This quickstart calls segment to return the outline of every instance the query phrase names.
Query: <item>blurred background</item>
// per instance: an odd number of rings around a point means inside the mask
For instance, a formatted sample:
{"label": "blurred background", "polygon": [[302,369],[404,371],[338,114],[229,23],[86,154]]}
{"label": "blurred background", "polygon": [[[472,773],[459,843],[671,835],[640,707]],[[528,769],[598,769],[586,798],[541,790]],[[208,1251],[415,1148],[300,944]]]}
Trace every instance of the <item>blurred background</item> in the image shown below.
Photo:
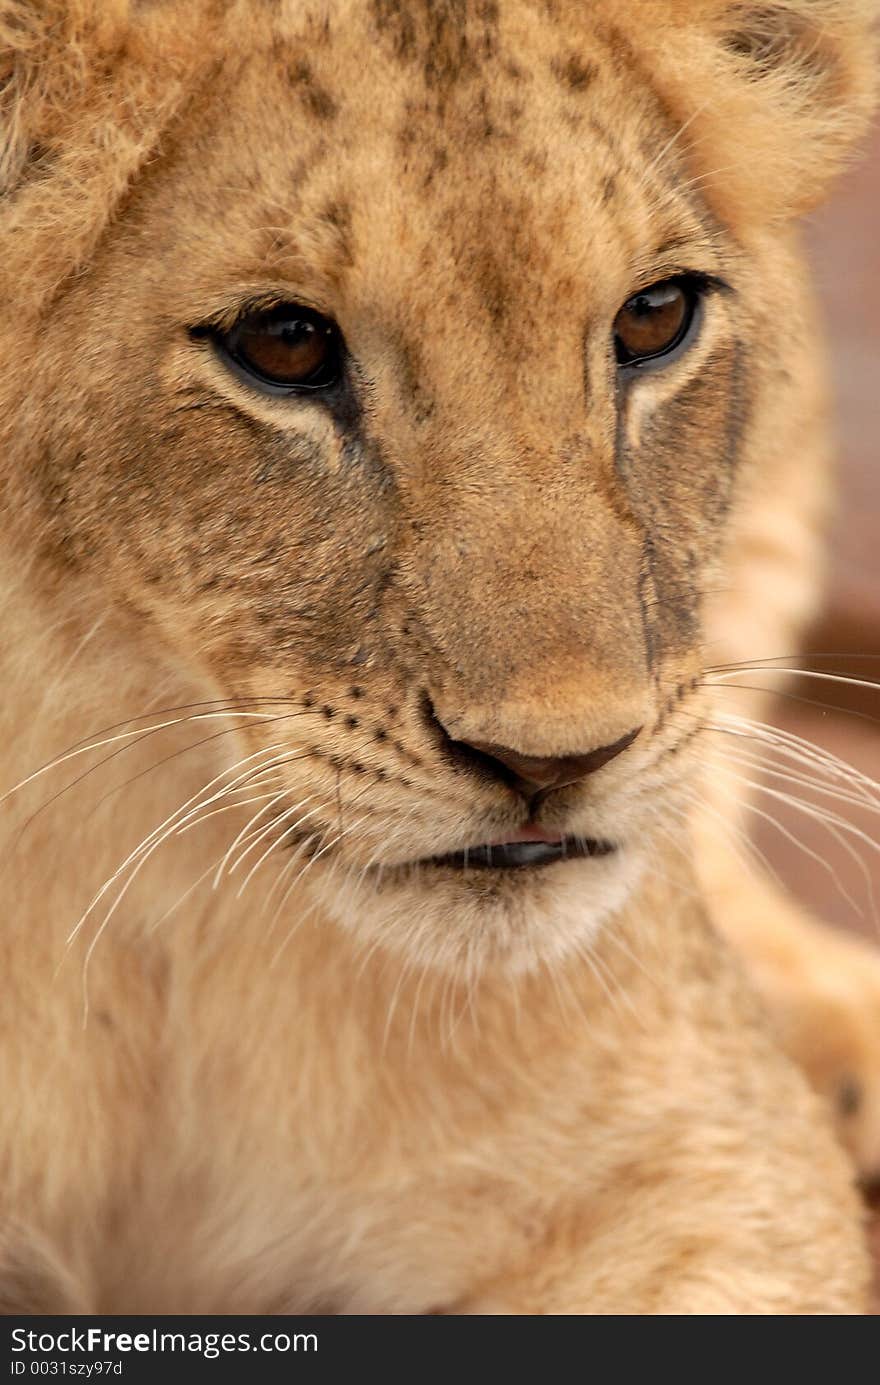
{"label": "blurred background", "polygon": [[[809,248],[824,311],[836,397],[836,429],[839,448],[839,510],[832,534],[832,572],[824,614],[810,634],[805,666],[880,684],[880,129],[876,130],[865,157],[838,186],[832,202],[812,217],[807,226]],[[770,805],[786,828],[808,849],[800,850],[765,820],[756,825],[755,839],[776,870],[797,895],[828,921],[870,937],[880,946],[880,853],[855,836],[846,838],[863,867],[830,831],[804,813],[774,803]],[[880,783],[880,690],[800,678],[787,686],[796,696],[825,704],[821,709],[787,698],[776,705],[773,721],[844,759]],[[871,839],[880,842],[880,815],[829,802],[823,804],[842,813]],[[869,879],[876,891],[876,909],[872,901]],[[824,867],[810,852],[828,863]]]}
{"label": "blurred background", "polygon": [[[839,461],[839,509],[832,533],[832,571],[824,612],[809,636],[804,665],[880,684],[880,129],[876,130],[864,160],[841,182],[832,201],[807,223],[808,242],[824,312],[836,400],[836,427]],[[800,849],[764,820],[755,823],[755,840],[781,878],[814,912],[840,928],[860,933],[880,948],[880,850],[849,834],[842,840],[806,814],[773,802],[771,807],[785,828],[807,848]],[[772,721],[839,756],[880,784],[880,687],[859,687],[801,678],[788,684],[790,693],[825,705],[813,708],[791,698],[779,699]],[[880,843],[880,815],[825,800],[823,806],[837,809],[872,841]],[[872,1237],[877,1268],[876,1313],[880,1314],[880,1196],[874,1194]]]}

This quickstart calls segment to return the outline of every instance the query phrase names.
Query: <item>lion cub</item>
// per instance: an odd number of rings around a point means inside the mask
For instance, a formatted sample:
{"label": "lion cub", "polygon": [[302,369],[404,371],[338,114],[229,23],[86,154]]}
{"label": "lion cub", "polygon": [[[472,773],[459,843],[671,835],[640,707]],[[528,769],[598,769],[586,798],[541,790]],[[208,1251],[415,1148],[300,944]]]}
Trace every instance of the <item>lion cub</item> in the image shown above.
{"label": "lion cub", "polygon": [[[0,0],[5,198],[0,216],[6,368],[0,381],[5,821],[0,1140],[0,1301],[9,1313],[860,1313],[868,1272],[850,1164],[708,914],[699,880],[721,878],[695,837],[724,764],[710,665],[781,651],[812,605],[825,456],[813,322],[791,218],[815,202],[867,119],[872,89],[868,4],[850,0],[541,3],[537,0],[310,0],[289,4]],[[772,898],[753,883],[756,915],[774,929]]]}

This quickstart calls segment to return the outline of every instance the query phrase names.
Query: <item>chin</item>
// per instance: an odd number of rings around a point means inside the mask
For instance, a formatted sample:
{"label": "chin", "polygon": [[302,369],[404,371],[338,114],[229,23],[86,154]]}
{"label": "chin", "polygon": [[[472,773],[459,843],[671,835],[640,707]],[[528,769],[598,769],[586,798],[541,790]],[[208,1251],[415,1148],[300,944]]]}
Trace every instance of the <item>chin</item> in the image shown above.
{"label": "chin", "polygon": [[409,969],[435,968],[467,981],[491,969],[519,976],[559,962],[590,946],[603,926],[624,907],[638,886],[645,864],[644,853],[631,845],[603,855],[511,869],[460,868],[426,862],[353,873],[330,862],[310,874],[308,889],[316,904],[367,951],[379,948],[395,953]]}

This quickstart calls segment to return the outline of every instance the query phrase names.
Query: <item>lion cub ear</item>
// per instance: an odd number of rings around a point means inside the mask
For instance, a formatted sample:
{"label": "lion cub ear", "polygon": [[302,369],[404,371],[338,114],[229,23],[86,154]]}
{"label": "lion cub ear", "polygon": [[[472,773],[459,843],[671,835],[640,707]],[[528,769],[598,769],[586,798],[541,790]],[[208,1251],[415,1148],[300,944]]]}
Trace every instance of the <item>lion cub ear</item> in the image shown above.
{"label": "lion cub ear", "polygon": [[82,91],[95,72],[120,43],[129,10],[129,0],[0,0],[0,193],[11,191],[28,173],[51,153],[53,139],[71,108],[79,106]]}
{"label": "lion cub ear", "polygon": [[187,94],[192,73],[198,69],[206,49],[203,0],[0,0],[0,232],[4,237],[0,263],[0,304],[14,299],[19,314],[35,307],[88,257],[105,224]]}
{"label": "lion cub ear", "polygon": [[664,7],[670,21],[663,38],[665,78],[660,78],[668,100],[687,127],[687,139],[709,191],[732,221],[800,214],[818,202],[869,123],[877,88],[877,22],[880,17],[880,0],[682,0]]}

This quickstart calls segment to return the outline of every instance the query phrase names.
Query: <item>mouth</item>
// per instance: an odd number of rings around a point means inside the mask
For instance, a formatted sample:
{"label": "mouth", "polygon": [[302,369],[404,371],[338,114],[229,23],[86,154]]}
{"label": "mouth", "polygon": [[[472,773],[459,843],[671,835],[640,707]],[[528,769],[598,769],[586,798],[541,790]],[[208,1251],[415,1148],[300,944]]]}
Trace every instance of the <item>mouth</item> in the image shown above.
{"label": "mouth", "polygon": [[457,870],[484,870],[507,871],[541,867],[565,860],[606,857],[617,850],[616,844],[605,840],[548,833],[538,828],[523,828],[498,841],[479,844],[459,851],[425,859],[418,864]]}

